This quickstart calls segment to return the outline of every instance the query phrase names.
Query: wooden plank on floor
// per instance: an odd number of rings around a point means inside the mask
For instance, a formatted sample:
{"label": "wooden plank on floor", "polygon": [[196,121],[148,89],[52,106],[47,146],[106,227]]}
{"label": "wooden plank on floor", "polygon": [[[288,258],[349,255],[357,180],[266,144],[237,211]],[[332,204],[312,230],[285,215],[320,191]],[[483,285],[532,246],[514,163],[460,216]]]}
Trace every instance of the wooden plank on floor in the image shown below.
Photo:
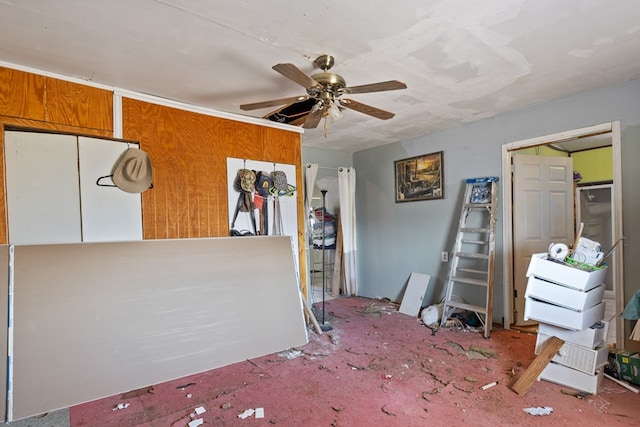
{"label": "wooden plank on floor", "polygon": [[564,343],[564,341],[554,336],[547,340],[544,347],[539,354],[514,385],[512,389],[517,392],[520,396],[524,395],[538,378],[544,369],[550,362],[552,358],[556,355]]}
{"label": "wooden plank on floor", "polygon": [[[9,284],[9,245],[0,245],[0,286],[2,290],[0,292],[0,315],[4,320],[8,319],[8,306]],[[6,390],[7,378],[7,367],[8,341],[8,333],[6,325],[0,329],[0,354],[5,355],[0,362],[0,382],[4,386],[0,388],[0,421],[6,421],[6,410],[7,394]]]}
{"label": "wooden plank on floor", "polygon": [[332,297],[338,297],[340,293],[340,287],[342,276],[342,265],[343,243],[343,239],[342,235],[341,224],[338,217],[336,220],[336,231],[337,235],[336,242],[336,247],[334,263],[334,269],[332,277]]}
{"label": "wooden plank on floor", "polygon": [[318,323],[316,318],[308,302],[307,301],[305,296],[301,293],[300,295],[305,311],[309,317],[318,334],[321,335],[322,333],[321,327]]}

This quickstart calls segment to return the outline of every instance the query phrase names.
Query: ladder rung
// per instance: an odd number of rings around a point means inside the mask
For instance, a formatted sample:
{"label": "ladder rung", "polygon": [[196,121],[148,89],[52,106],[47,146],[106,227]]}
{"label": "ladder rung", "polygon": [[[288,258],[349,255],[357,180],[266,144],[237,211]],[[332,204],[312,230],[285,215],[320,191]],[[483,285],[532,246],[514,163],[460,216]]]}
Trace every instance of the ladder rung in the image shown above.
{"label": "ladder rung", "polygon": [[446,312],[448,307],[457,308],[478,313],[485,314],[486,316],[486,308],[469,304],[453,301],[446,301],[443,308],[443,312]]}
{"label": "ladder rung", "polygon": [[479,240],[473,240],[463,239],[461,242],[464,244],[475,244],[482,245],[491,243],[489,241]]}
{"label": "ladder rung", "polygon": [[490,203],[473,203],[475,204],[469,203],[465,203],[464,206],[464,208],[483,208],[483,209],[492,207],[492,204]]}
{"label": "ladder rung", "polygon": [[482,274],[486,275],[488,274],[488,270],[480,270],[465,268],[457,268],[457,271],[475,274]]}
{"label": "ladder rung", "polygon": [[469,253],[457,252],[453,255],[462,258],[466,258],[485,259],[489,259],[489,255],[487,254],[481,254]]}
{"label": "ladder rung", "polygon": [[456,282],[469,284],[488,287],[488,283],[487,280],[482,280],[470,278],[456,277],[454,276],[451,280]]}
{"label": "ladder rung", "polygon": [[460,232],[465,232],[478,233],[482,232],[483,233],[489,233],[491,230],[488,228],[476,228],[466,227],[462,227],[461,229],[460,227]]}

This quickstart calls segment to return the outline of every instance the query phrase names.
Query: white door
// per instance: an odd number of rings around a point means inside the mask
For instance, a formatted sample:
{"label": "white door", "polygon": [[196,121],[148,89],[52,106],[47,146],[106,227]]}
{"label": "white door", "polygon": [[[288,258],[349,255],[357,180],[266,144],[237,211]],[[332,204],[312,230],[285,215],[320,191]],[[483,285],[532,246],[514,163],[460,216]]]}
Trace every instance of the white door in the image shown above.
{"label": "white door", "polygon": [[573,163],[571,157],[552,157],[528,155],[513,155],[513,241],[514,255],[513,259],[514,289],[515,324],[520,326],[536,322],[524,322],[524,298],[527,280],[525,276],[532,254],[547,252],[550,243],[558,243],[573,244],[574,231]]}
{"label": "white door", "polygon": [[35,244],[81,242],[81,228],[77,146],[77,137],[70,135],[7,131],[5,135],[5,156],[8,226],[9,244]]}

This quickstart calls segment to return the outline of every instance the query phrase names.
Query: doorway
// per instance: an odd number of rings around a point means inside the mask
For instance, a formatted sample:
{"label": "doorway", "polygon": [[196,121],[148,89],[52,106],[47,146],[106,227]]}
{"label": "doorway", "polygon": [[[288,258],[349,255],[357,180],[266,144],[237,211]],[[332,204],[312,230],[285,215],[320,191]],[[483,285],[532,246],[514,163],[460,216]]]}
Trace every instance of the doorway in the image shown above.
{"label": "doorway", "polygon": [[[575,198],[577,223],[582,223],[584,227],[582,236],[597,242],[606,243],[607,251],[610,247],[609,243],[613,241],[614,224],[613,215],[615,207],[613,192],[614,187],[612,183],[577,186]],[[605,288],[603,300],[605,301],[605,319],[608,320],[616,316],[619,312],[615,312],[616,290],[614,286],[613,269],[607,269],[605,277]],[[606,339],[607,344],[616,343],[616,328],[610,327]],[[609,263],[610,259],[603,261]],[[615,256],[614,251],[610,256]]]}
{"label": "doorway", "polygon": [[[606,137],[609,141],[612,148],[613,188],[613,241],[619,239],[622,235],[621,169],[620,124],[617,121],[509,143],[502,146],[502,174],[503,181],[502,200],[507,201],[513,201],[512,164],[513,157],[517,151],[522,149],[546,146],[573,146],[570,150],[588,149],[590,143],[597,139]],[[503,263],[504,281],[503,285],[504,299],[504,327],[510,329],[514,323],[515,315],[515,297],[524,298],[514,294],[514,252],[513,207],[511,202],[503,204],[503,228],[504,242]],[[622,245],[619,245],[609,263],[613,278],[613,291],[616,295],[615,302],[615,312],[620,313],[623,309],[623,260]],[[623,320],[618,316],[610,326],[615,328],[616,344],[619,348],[623,348]]]}

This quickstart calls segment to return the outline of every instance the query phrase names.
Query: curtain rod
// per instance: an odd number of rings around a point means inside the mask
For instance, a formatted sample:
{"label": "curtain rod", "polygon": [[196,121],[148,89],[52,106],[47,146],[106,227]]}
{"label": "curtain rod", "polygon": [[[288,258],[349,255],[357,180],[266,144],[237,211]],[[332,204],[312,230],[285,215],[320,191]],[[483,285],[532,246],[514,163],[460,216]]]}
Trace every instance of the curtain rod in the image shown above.
{"label": "curtain rod", "polygon": [[[341,167],[337,168],[331,167],[322,166],[318,166],[319,169],[333,170],[337,171],[341,171],[344,169],[349,169],[353,167]],[[308,163],[306,165],[307,168],[311,167],[311,165],[312,164]]]}

